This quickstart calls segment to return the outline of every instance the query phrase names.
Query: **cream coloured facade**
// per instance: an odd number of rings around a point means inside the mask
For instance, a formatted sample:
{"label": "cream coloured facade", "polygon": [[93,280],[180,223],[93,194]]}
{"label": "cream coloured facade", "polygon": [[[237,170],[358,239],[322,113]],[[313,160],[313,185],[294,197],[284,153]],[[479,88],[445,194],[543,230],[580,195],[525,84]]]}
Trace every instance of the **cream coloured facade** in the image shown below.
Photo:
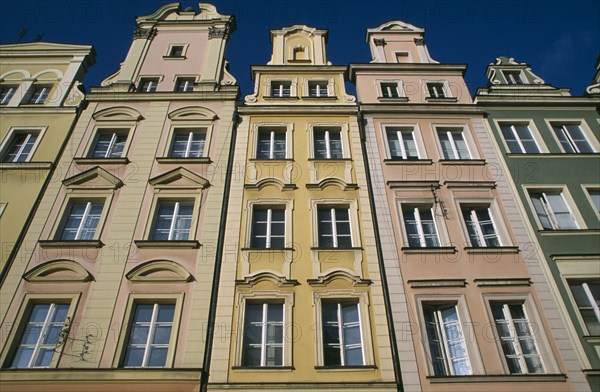
{"label": "cream coloured facade", "polygon": [[267,65],[251,67],[255,90],[238,109],[240,116],[234,153],[234,166],[225,239],[226,247],[221,270],[210,376],[208,389],[275,390],[396,390],[395,379],[382,283],[375,244],[355,99],[346,93],[344,85],[344,67],[333,66],[327,60],[325,48],[327,31],[300,25],[270,31],[274,54]]}
{"label": "cream coloured facade", "polygon": [[377,218],[393,310],[394,326],[400,352],[400,366],[406,391],[448,391],[515,390],[544,391],[589,390],[552,294],[534,240],[528,235],[513,192],[485,127],[482,110],[474,105],[463,79],[466,65],[439,63],[431,58],[424,42],[424,30],[400,21],[391,21],[366,32],[373,59],[370,64],[350,64],[349,77],[356,83],[361,115],[365,122],[365,141]]}
{"label": "cream coloured facade", "polygon": [[104,80],[100,87],[93,87],[87,97],[88,104],[76,124],[58,166],[49,184],[0,293],[3,338],[1,348],[2,390],[92,391],[96,390],[197,391],[205,370],[205,343],[207,335],[215,264],[218,255],[221,212],[225,195],[229,149],[233,132],[234,105],[239,91],[235,80],[225,69],[224,50],[230,33],[236,28],[232,17],[219,14],[213,5],[200,3],[199,10],[181,9],[178,3],[170,3],[150,15],[138,17],[131,47],[118,71]]}
{"label": "cream coloured facade", "polygon": [[0,261],[0,283],[4,279],[39,202],[40,197],[50,180],[79,112],[84,97],[81,87],[81,82],[89,67],[95,63],[95,52],[91,46],[62,44],[43,42],[0,45],[0,228],[1,238]]}

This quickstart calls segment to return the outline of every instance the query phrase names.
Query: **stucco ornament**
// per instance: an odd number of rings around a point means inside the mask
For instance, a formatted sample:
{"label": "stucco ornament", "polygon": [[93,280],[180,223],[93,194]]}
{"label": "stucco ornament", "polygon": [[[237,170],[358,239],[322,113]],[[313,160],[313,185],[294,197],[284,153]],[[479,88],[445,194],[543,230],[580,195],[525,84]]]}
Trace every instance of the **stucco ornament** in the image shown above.
{"label": "stucco ornament", "polygon": [[209,27],[209,31],[208,38],[210,39],[219,38],[226,39],[230,30],[226,27],[222,28],[216,27]]}
{"label": "stucco ornament", "polygon": [[85,97],[83,90],[83,85],[80,81],[75,81],[64,102],[64,106],[78,106],[82,102]]}
{"label": "stucco ornament", "polygon": [[134,39],[149,39],[149,40],[153,39],[156,34],[156,29],[152,28],[147,29],[139,27],[134,32],[133,40]]}

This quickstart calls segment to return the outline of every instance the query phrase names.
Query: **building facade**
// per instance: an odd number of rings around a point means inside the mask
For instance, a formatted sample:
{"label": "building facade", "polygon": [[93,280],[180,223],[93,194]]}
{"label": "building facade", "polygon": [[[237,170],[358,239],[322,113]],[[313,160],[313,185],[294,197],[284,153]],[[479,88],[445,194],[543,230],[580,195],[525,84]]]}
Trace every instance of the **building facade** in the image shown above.
{"label": "building facade", "polygon": [[486,69],[490,85],[477,91],[476,102],[486,112],[486,125],[498,155],[502,157],[501,168],[511,182],[512,191],[518,196],[518,207],[528,223],[525,227],[543,261],[544,272],[566,324],[568,335],[562,339],[570,339],[576,350],[579,367],[587,376],[593,390],[600,388],[600,220],[600,143],[598,72],[584,97],[572,96],[569,90],[549,85],[533,72],[528,64],[518,62],[511,58],[500,57]]}
{"label": "building facade", "polygon": [[356,83],[360,107],[377,221],[393,308],[393,318],[405,390],[420,391],[542,390],[547,391],[590,390],[579,368],[573,366],[574,351],[569,342],[562,341],[565,329],[543,273],[542,260],[532,249],[508,179],[502,172],[498,156],[486,131],[482,108],[474,105],[463,79],[466,65],[439,63],[431,58],[424,43],[424,30],[399,21],[391,21],[366,32],[373,59],[370,64],[350,64],[349,79]]}
{"label": "building facade", "polygon": [[180,8],[178,3],[170,3],[150,15],[136,18],[136,28],[130,49],[119,69],[86,96],[88,105],[79,118],[58,166],[64,170],[55,172],[0,293],[3,338],[1,352],[3,390],[32,390],[67,391],[96,390],[197,391],[205,370],[205,348],[223,204],[233,124],[234,108],[239,91],[234,78],[225,71],[224,49],[230,33],[236,28],[232,17],[220,15],[212,5],[201,3],[199,11]]}
{"label": "building facade", "polygon": [[95,63],[95,52],[91,46],[35,42],[29,43],[0,45],[0,218],[0,230],[2,234],[0,256],[0,282],[2,282],[29,225],[44,190],[48,185],[81,107],[84,96],[81,90],[81,82],[89,67]]}
{"label": "building facade", "polygon": [[271,32],[272,56],[267,66],[252,66],[255,90],[238,109],[240,117],[234,154],[235,158],[225,240],[226,245],[220,280],[209,390],[225,389],[286,391],[291,389],[314,390],[397,390],[395,379],[383,290],[372,223],[355,99],[345,92],[343,67],[331,65],[326,56],[327,31],[297,25]]}

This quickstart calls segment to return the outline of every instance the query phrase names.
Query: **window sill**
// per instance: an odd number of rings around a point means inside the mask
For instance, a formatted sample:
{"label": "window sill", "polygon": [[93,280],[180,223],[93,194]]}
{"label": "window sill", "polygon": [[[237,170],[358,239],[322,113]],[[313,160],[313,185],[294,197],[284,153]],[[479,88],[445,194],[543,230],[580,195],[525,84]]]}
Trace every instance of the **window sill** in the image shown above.
{"label": "window sill", "polygon": [[410,254],[433,253],[433,254],[450,253],[455,254],[457,251],[456,247],[452,246],[446,247],[402,247],[401,250],[405,253]]}
{"label": "window sill", "polygon": [[439,103],[457,102],[458,100],[458,98],[454,97],[426,97],[426,102]]}
{"label": "window sill", "polygon": [[600,336],[598,335],[583,335],[582,337],[587,343],[596,345],[600,344]]}
{"label": "window sill", "polygon": [[431,165],[434,161],[431,159],[397,159],[391,158],[393,159],[384,159],[384,164],[389,165]]}
{"label": "window sill", "polygon": [[276,96],[263,96],[264,99],[283,100],[299,100],[300,98],[296,96],[282,96],[284,97]]}
{"label": "window sill", "polygon": [[333,96],[326,95],[328,96],[318,96],[320,97],[314,96],[304,96],[300,97],[303,99],[310,100],[321,100],[319,99],[331,100],[333,101],[337,99],[337,96],[333,95]]}
{"label": "window sill", "polygon": [[165,164],[179,164],[186,163],[195,164],[193,163],[202,164],[208,164],[213,163],[209,157],[189,158],[167,157],[157,157],[156,160],[158,163]]}
{"label": "window sill", "polygon": [[180,240],[171,241],[139,240],[135,240],[134,242],[138,248],[163,249],[171,249],[175,248],[186,249],[196,249],[200,247],[199,241],[195,240]]}
{"label": "window sill", "polygon": [[439,163],[443,165],[485,165],[486,162],[485,159],[441,159],[440,158]]}
{"label": "window sill", "polygon": [[311,162],[322,162],[341,161],[352,161],[352,159],[350,158],[308,158],[308,161]]}
{"label": "window sill", "polygon": [[378,97],[378,100],[381,102],[387,103],[402,102],[408,102],[410,98],[406,97]]}
{"label": "window sill", "polygon": [[73,158],[74,162],[78,164],[96,164],[94,165],[103,164],[126,164],[130,163],[129,159],[125,157],[117,158],[97,158],[81,157],[79,158]]}
{"label": "window sill", "polygon": [[339,248],[331,247],[311,247],[311,250],[322,251],[346,251],[361,250],[364,248],[360,247],[337,247]]}
{"label": "window sill", "polygon": [[41,169],[48,170],[52,168],[53,164],[50,162],[2,162],[0,165],[0,169],[12,169],[33,170],[37,170]]}
{"label": "window sill", "polygon": [[547,236],[568,235],[597,235],[600,233],[600,229],[579,229],[559,230],[555,230],[543,229],[537,231],[543,236]]}
{"label": "window sill", "polygon": [[357,365],[353,366],[314,366],[315,370],[320,371],[361,371],[359,370],[367,371],[371,371],[376,369],[378,368],[374,365]]}
{"label": "window sill", "polygon": [[162,57],[164,58],[162,59],[167,60],[184,60],[188,57],[181,55],[183,56],[170,56],[166,55]]}
{"label": "window sill", "polygon": [[237,372],[253,372],[257,371],[268,372],[272,371],[281,372],[290,372],[296,369],[292,366],[258,366],[254,367],[244,366],[233,366],[231,369]]}
{"label": "window sill", "polygon": [[249,161],[252,162],[276,162],[274,163],[281,162],[287,162],[294,161],[294,159],[292,158],[272,158],[274,159],[266,158],[250,158]]}
{"label": "window sill", "polygon": [[520,252],[518,246],[502,246],[498,247],[465,247],[464,249],[467,253],[472,254],[498,254],[503,253],[514,254]]}
{"label": "window sill", "polygon": [[598,157],[600,154],[599,152],[589,153],[568,153],[564,152],[562,153],[506,153],[506,156],[512,158],[564,158],[566,155],[570,158],[585,158]]}
{"label": "window sill", "polygon": [[273,252],[288,251],[292,251],[295,249],[293,248],[288,247],[282,248],[259,248],[245,247],[240,250],[245,251],[252,251],[256,252],[257,251],[275,253]]}
{"label": "window sill", "polygon": [[99,240],[41,240],[38,241],[41,248],[101,248],[104,244]]}
{"label": "window sill", "polygon": [[432,383],[474,383],[497,382],[566,382],[567,378],[565,374],[523,374],[521,375],[479,375],[457,376],[427,376],[426,378]]}

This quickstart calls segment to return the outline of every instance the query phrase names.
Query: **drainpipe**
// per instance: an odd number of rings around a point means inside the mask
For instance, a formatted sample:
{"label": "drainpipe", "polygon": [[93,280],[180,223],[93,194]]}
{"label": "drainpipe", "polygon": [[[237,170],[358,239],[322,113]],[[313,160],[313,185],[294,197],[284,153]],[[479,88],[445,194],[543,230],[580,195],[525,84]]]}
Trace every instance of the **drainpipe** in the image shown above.
{"label": "drainpipe", "polygon": [[[393,366],[396,380],[397,392],[404,392],[397,344],[388,285],[384,262],[378,223],[376,211],[377,211],[375,203],[366,145],[366,131],[364,125],[363,112],[359,109],[358,113],[358,121],[361,139],[361,146],[365,168],[366,178],[369,191],[369,200],[372,213],[372,217],[378,262],[380,271],[388,331],[390,338]],[[359,101],[358,106],[360,109],[361,104]]]}
{"label": "drainpipe", "polygon": [[237,128],[239,121],[239,117],[236,106],[232,118],[232,131],[228,161],[227,165],[224,189],[220,223],[215,259],[215,263],[208,316],[207,321],[206,344],[203,359],[203,366],[200,381],[200,387],[202,392],[206,392],[208,384],[210,371],[210,364],[212,351],[214,331],[214,327],[216,316],[217,303],[224,247],[227,216],[229,202],[230,188],[234,158],[235,145],[237,132]]}

